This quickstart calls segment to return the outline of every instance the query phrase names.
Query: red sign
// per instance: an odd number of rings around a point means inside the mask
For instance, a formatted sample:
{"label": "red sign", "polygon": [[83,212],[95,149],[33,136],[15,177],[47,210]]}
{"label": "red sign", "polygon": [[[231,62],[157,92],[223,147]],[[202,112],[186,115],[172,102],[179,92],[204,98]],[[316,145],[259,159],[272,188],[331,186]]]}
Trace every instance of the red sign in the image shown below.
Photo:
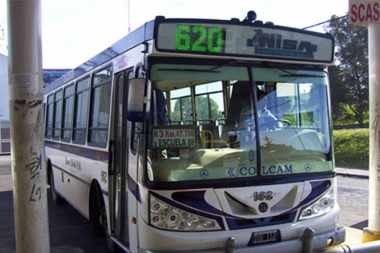
{"label": "red sign", "polygon": [[362,24],[375,23],[380,22],[380,0],[366,0],[368,1],[362,0],[350,0],[349,5],[349,19],[350,23],[355,24]]}

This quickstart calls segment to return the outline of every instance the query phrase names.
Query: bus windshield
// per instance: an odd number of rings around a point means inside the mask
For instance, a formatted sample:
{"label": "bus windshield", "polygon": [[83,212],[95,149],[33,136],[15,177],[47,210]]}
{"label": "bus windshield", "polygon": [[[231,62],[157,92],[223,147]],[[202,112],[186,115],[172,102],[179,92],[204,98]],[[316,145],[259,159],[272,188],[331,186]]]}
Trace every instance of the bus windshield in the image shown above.
{"label": "bus windshield", "polygon": [[268,64],[256,66],[240,64],[232,67],[231,62],[226,64],[210,65],[170,64],[152,64],[150,70],[150,79],[153,85],[147,139],[147,171],[148,179],[153,182],[170,182],[245,178],[250,181],[263,180],[268,177],[284,179],[296,175],[320,172],[331,172],[333,168],[331,155],[330,126],[328,114],[327,84],[328,80],[326,71],[317,68],[299,69]]}

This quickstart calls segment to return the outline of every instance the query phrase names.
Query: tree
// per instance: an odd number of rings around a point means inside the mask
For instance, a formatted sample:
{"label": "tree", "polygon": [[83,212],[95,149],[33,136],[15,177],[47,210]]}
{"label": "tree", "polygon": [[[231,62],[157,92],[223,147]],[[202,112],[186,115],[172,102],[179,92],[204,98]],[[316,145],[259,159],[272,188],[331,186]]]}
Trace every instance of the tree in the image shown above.
{"label": "tree", "polygon": [[[213,99],[201,96],[197,96],[196,99],[197,115],[196,119],[214,119],[222,117],[222,113],[219,110],[219,105]],[[173,120],[190,120],[193,119],[192,113],[191,98],[189,97],[185,97],[176,101],[174,106],[173,115]],[[182,111],[182,119],[180,116]]]}
{"label": "tree", "polygon": [[342,72],[339,67],[334,65],[335,66],[330,66],[328,69],[329,73],[330,91],[331,95],[332,111],[332,118],[335,124],[340,121],[346,116],[348,100],[348,95],[347,97],[348,92],[345,85],[343,85],[342,76]]}
{"label": "tree", "polygon": [[219,106],[216,101],[215,101],[211,98],[209,98],[205,96],[197,96],[196,99],[196,103],[197,119],[212,119],[221,118],[222,116],[221,112],[219,110]]}
{"label": "tree", "polygon": [[[334,36],[336,45],[336,68],[333,69],[334,75],[330,80],[333,99],[338,99],[338,101],[334,101],[333,105],[337,106],[334,111],[339,113],[340,107],[339,103],[343,103],[347,105],[353,113],[355,118],[360,125],[362,125],[365,118],[365,114],[369,110],[368,97],[368,85],[369,81],[368,74],[368,31],[366,27],[352,25],[348,23],[348,16],[341,18],[337,18],[333,16],[326,30]],[[345,96],[340,96],[339,93],[345,93]]]}

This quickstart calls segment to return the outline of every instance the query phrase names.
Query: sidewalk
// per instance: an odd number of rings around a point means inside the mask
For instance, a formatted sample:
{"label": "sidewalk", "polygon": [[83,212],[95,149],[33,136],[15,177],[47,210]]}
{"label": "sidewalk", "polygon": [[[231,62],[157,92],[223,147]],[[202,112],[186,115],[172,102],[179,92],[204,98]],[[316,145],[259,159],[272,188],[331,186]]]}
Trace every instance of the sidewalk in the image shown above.
{"label": "sidewalk", "polygon": [[344,243],[343,244],[351,245],[360,244],[362,243],[362,238],[363,232],[362,230],[350,227],[345,227],[346,229],[346,238]]}
{"label": "sidewalk", "polygon": [[[11,172],[11,155],[0,155],[0,192],[4,194],[4,192],[9,192],[13,190],[13,184]],[[65,245],[61,246],[52,245],[50,249],[50,253],[84,253],[84,250],[78,247],[70,246]],[[11,205],[11,201],[4,203],[4,197],[1,203],[4,205],[0,209],[0,213],[3,215],[7,215],[13,213],[13,209]],[[8,251],[9,247],[5,247],[7,243],[0,243],[0,252],[8,253],[16,253],[16,251],[9,250]],[[5,237],[4,233],[1,235],[6,238],[8,243],[9,244],[14,246],[15,242],[14,241],[14,237],[8,233]],[[3,230],[5,226],[8,230],[14,232],[9,228],[8,224],[1,223]],[[9,220],[13,225],[13,217],[10,217]],[[54,230],[50,228],[51,231],[55,231]],[[4,252],[4,247],[6,251]],[[63,236],[65,236],[62,232]]]}
{"label": "sidewalk", "polygon": [[336,169],[337,175],[346,176],[350,176],[364,178],[369,178],[369,170],[367,169],[360,169],[346,168],[336,167]]}

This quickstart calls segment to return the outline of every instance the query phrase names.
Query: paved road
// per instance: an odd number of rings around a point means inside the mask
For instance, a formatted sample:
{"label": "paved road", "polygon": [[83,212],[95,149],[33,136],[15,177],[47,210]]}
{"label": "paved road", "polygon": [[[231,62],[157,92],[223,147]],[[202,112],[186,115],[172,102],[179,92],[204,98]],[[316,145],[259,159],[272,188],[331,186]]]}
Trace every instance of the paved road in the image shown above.
{"label": "paved road", "polygon": [[[53,204],[49,195],[48,201],[49,215],[49,221],[50,243],[51,247],[55,249],[59,248],[68,247],[71,249],[81,248],[85,253],[110,253],[106,246],[105,238],[101,237],[85,236],[79,236],[82,235],[92,235],[92,226],[88,223],[84,217],[75,210],[69,204],[64,204],[57,206]],[[10,167],[10,156],[0,155],[0,253],[8,253],[15,252],[15,241],[14,224],[12,186],[12,179]]]}
{"label": "paved road", "polygon": [[337,176],[338,188],[338,201],[341,211],[339,218],[339,224],[348,227],[356,228],[361,230],[368,226],[368,217],[369,195],[369,187],[368,178],[357,177],[347,176]]}

